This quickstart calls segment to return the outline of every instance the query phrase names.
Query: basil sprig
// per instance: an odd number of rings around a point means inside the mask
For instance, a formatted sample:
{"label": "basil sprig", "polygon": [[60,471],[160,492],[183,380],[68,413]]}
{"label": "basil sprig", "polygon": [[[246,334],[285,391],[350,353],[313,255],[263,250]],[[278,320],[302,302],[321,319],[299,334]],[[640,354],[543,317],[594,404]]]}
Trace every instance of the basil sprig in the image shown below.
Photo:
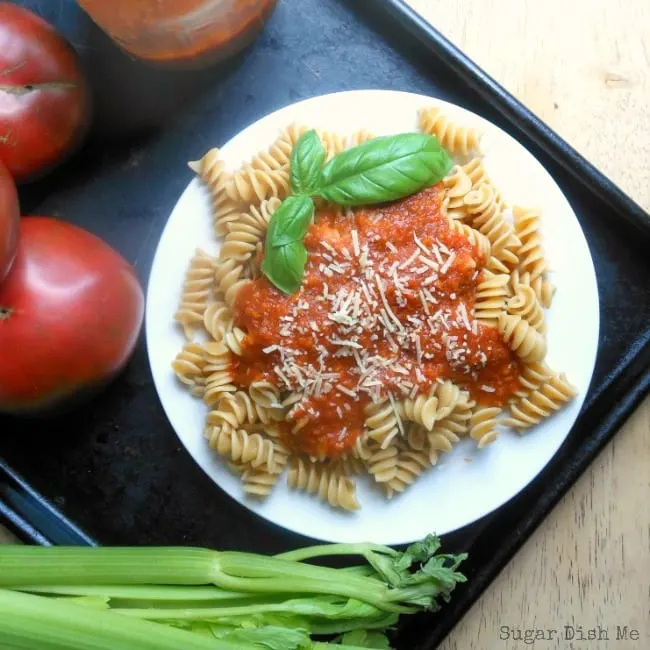
{"label": "basil sprig", "polygon": [[312,129],[301,135],[293,149],[290,161],[290,174],[292,191],[296,194],[309,193],[317,188],[322,168],[326,158],[326,151],[316,131]]}
{"label": "basil sprig", "polygon": [[283,201],[271,218],[267,232],[264,258],[260,269],[274,285],[287,294],[293,293],[299,289],[301,284],[307,259],[307,252],[302,241],[312,220],[314,212],[314,204],[310,197],[303,195],[289,197]]}
{"label": "basil sprig", "polygon": [[441,181],[451,168],[453,160],[435,136],[417,133],[405,133],[375,138],[338,154],[325,164],[326,152],[316,132],[312,129],[301,135],[293,149],[290,165],[292,195],[285,199],[271,218],[267,232],[264,258],[261,269],[265,276],[284,293],[291,294],[300,289],[307,260],[307,252],[302,242],[314,215],[313,197],[319,196],[331,202],[345,206],[367,205],[397,200]]}
{"label": "basil sprig", "polygon": [[452,166],[452,159],[435,137],[417,133],[406,133],[375,138],[343,152],[333,158],[323,169],[319,181],[318,194],[327,200],[343,206],[356,206],[400,199],[442,179]]}

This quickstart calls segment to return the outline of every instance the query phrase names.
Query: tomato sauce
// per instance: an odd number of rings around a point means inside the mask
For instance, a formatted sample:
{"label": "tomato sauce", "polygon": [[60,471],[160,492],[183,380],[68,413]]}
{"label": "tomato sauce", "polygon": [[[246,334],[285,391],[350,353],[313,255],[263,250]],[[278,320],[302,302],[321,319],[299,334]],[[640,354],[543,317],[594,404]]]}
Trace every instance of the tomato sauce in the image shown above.
{"label": "tomato sauce", "polygon": [[237,52],[250,43],[263,26],[276,5],[277,0],[77,0],[80,4],[99,25],[118,43],[133,55],[156,62],[211,62]]}
{"label": "tomato sauce", "polygon": [[399,201],[345,213],[332,209],[320,209],[304,240],[309,255],[301,290],[289,297],[278,290],[263,276],[242,289],[235,306],[235,323],[247,332],[243,355],[235,364],[236,382],[244,386],[264,378],[283,388],[307,394],[290,412],[293,433],[287,433],[287,442],[294,450],[314,455],[334,457],[348,451],[364,428],[364,408],[374,398],[385,398],[389,390],[396,400],[427,392],[437,380],[450,379],[469,391],[474,401],[501,406],[518,388],[521,365],[517,357],[502,340],[496,328],[477,323],[471,317],[476,291],[486,259],[464,236],[452,231],[440,211],[443,190],[440,184]]}

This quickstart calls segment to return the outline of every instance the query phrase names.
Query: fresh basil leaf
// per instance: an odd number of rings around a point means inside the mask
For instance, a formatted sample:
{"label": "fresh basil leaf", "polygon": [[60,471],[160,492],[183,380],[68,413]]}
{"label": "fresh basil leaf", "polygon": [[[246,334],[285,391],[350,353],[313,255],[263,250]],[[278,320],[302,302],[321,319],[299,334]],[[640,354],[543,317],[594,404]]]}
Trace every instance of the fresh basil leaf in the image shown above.
{"label": "fresh basil leaf", "polygon": [[315,189],[319,179],[320,173],[326,158],[326,151],[316,131],[311,129],[300,136],[293,148],[290,164],[290,175],[293,194],[308,193]]}
{"label": "fresh basil leaf", "polygon": [[342,152],[331,159],[325,166],[320,177],[318,193],[326,199],[338,204],[351,206],[384,202],[402,198],[440,181],[451,169],[452,159],[435,136],[417,133],[404,133],[379,137]]}
{"label": "fresh basil leaf", "polygon": [[301,285],[307,258],[307,252],[301,241],[295,241],[280,247],[266,247],[261,269],[265,276],[279,289],[289,295],[297,291]]}
{"label": "fresh basil leaf", "polygon": [[289,196],[282,202],[271,218],[267,232],[266,241],[266,249],[279,248],[297,241],[302,241],[312,220],[314,212],[314,205],[312,199],[305,195]]}

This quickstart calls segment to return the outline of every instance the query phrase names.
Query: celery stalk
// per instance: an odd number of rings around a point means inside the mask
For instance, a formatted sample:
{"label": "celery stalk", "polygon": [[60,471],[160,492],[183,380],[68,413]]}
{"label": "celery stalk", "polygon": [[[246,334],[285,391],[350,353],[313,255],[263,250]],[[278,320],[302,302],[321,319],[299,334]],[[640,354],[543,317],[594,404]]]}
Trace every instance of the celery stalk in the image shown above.
{"label": "celery stalk", "polygon": [[48,585],[6,586],[5,588],[47,595],[76,596],[100,596],[115,600],[144,601],[152,603],[161,602],[183,602],[248,601],[257,597],[255,593],[247,593],[231,592],[211,586],[117,585]]}
{"label": "celery stalk", "polygon": [[51,547],[45,548],[33,546],[7,545],[0,554],[0,587],[59,584],[74,585],[103,585],[110,584],[131,585],[140,584],[193,585],[208,585],[213,582],[212,577],[219,556],[218,552],[200,548],[116,547]]}
{"label": "celery stalk", "polygon": [[129,618],[107,611],[98,611],[56,599],[0,589],[0,648],[11,648],[15,650],[118,650],[243,650],[258,650],[259,646],[242,642],[226,642],[143,620]]}

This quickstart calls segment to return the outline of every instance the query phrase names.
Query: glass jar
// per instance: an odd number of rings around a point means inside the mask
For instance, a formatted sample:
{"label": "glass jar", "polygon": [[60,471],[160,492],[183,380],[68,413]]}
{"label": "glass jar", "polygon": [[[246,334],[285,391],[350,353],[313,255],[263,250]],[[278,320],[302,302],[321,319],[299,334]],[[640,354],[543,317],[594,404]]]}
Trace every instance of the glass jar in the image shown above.
{"label": "glass jar", "polygon": [[125,50],[134,56],[144,60],[161,64],[183,64],[191,66],[214,63],[237,53],[251,43],[261,30],[276,5],[277,0],[78,0],[79,4],[104,31]]}

